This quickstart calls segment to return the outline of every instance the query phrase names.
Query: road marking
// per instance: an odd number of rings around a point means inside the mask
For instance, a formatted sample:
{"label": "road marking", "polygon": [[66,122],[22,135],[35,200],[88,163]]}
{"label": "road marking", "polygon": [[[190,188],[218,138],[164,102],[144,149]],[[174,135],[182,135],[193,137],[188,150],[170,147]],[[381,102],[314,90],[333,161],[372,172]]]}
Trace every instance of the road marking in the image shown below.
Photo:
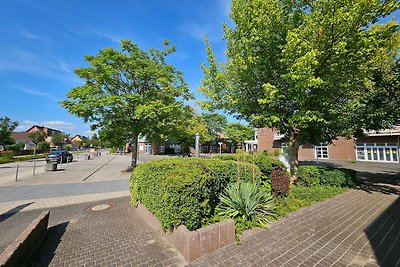
{"label": "road marking", "polygon": [[108,161],[93,172],[87,176],[87,177],[82,180],[82,181],[86,181],[88,179],[102,168],[114,159],[117,157],[115,156]]}

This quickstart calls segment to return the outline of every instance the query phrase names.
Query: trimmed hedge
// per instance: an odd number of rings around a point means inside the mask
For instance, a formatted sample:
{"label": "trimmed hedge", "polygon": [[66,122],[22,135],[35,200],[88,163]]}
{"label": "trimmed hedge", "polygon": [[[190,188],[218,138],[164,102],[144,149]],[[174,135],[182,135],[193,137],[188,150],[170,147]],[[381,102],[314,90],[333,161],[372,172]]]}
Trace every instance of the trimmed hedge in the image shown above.
{"label": "trimmed hedge", "polygon": [[260,181],[261,173],[258,167],[252,164],[214,159],[194,158],[174,158],[170,159],[163,159],[144,163],[135,168],[132,174],[130,184],[132,204],[140,202],[154,214],[158,217],[164,229],[169,230],[182,224],[186,226],[189,230],[194,230],[199,228],[211,221],[215,211],[215,208],[219,202],[219,195],[228,183],[237,181],[239,179],[246,181]]}
{"label": "trimmed hedge", "polygon": [[254,164],[258,166],[263,176],[263,180],[268,179],[272,171],[275,167],[280,167],[285,169],[284,165],[281,161],[272,159],[269,156],[262,153],[256,153],[252,155],[246,154],[242,153],[244,154],[219,155],[214,157],[215,158],[223,160],[232,160],[240,162],[245,162]]}
{"label": "trimmed hedge", "polygon": [[348,187],[353,187],[357,185],[356,175],[356,171],[349,169],[340,168],[336,168],[317,166],[299,166],[296,175],[298,184],[306,186],[310,186],[321,185],[325,186]]}

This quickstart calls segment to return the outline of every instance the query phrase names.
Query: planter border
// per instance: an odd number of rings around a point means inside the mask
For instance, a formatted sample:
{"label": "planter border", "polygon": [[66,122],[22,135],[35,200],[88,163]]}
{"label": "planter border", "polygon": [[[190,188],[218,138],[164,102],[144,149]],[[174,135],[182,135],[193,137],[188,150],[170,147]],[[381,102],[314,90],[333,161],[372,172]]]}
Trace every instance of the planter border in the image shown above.
{"label": "planter border", "polygon": [[190,232],[184,225],[181,225],[170,233],[165,233],[162,229],[161,224],[157,217],[150,212],[143,204],[139,203],[136,209],[144,221],[155,230],[166,237],[168,241],[170,241],[189,263],[213,251],[235,242],[235,227],[233,219],[228,219]]}
{"label": "planter border", "polygon": [[32,221],[29,225],[18,237],[15,241],[8,246],[6,248],[0,255],[0,267],[17,266],[22,266],[27,259],[33,254],[35,250],[39,245],[42,240],[45,236],[47,231],[49,217],[50,211],[43,211],[37,218]]}

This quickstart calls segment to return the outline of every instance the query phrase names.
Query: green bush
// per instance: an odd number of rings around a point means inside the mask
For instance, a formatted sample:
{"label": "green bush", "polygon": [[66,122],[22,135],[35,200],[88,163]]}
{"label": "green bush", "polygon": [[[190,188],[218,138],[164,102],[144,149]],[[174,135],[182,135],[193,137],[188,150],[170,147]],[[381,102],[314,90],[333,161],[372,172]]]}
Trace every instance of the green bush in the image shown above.
{"label": "green bush", "polygon": [[267,155],[263,153],[255,153],[252,155],[247,154],[243,153],[244,154],[228,155],[220,155],[213,157],[215,158],[223,160],[233,160],[241,162],[245,162],[254,164],[258,166],[263,176],[263,180],[267,180],[269,177],[272,170],[276,167],[280,167],[285,168],[283,163],[280,161],[272,159]]}
{"label": "green bush", "polygon": [[319,184],[325,186],[348,187],[353,187],[357,184],[356,175],[356,171],[350,169],[334,168],[318,166],[299,166],[296,175],[298,183],[305,186],[313,186]]}
{"label": "green bush", "polygon": [[283,217],[289,213],[310,205],[315,202],[321,201],[334,196],[343,192],[347,189],[333,186],[322,186],[318,185],[313,187],[308,187],[297,185],[296,186],[292,186],[288,196],[286,197],[279,197],[274,199],[275,213],[278,217]]}
{"label": "green bush", "polygon": [[[221,216],[225,216],[234,219],[236,224],[243,224],[243,221],[247,221],[241,228],[252,227],[257,226],[262,227],[266,227],[268,222],[268,216],[273,216],[271,201],[272,201],[272,197],[270,193],[266,192],[262,186],[258,184],[250,182],[235,182],[229,184],[223,193],[220,194],[221,205],[219,207]],[[247,222],[251,222],[251,224],[247,223]]]}
{"label": "green bush", "polygon": [[196,158],[173,158],[171,159],[163,159],[144,163],[135,168],[132,174],[130,183],[132,203],[140,202],[154,214],[158,217],[164,229],[171,229],[183,224],[190,230],[198,229],[212,220],[215,213],[215,209],[219,202],[219,195],[229,183],[241,180],[246,181],[260,181],[261,173],[258,167],[251,164],[232,161],[225,161],[216,159]]}
{"label": "green bush", "polygon": [[64,146],[64,149],[68,151],[70,151],[74,148],[73,147],[71,144],[68,144]]}
{"label": "green bush", "polygon": [[10,150],[2,150],[4,151],[0,151],[0,157],[4,159],[12,159],[14,156],[14,152]]}
{"label": "green bush", "polygon": [[300,185],[307,186],[312,186],[319,185],[320,183],[320,173],[317,167],[315,166],[301,166],[299,167],[298,167],[296,175],[297,179],[297,183]]}
{"label": "green bush", "polygon": [[49,151],[50,147],[50,146],[47,142],[43,141],[44,142],[39,142],[37,145],[37,150],[40,151]]}
{"label": "green bush", "polygon": [[274,149],[274,156],[280,156],[280,150],[278,149]]}
{"label": "green bush", "polygon": [[10,150],[15,151],[13,152],[22,151],[24,149],[25,145],[25,143],[23,142],[20,142],[10,145],[7,146],[7,149]]}

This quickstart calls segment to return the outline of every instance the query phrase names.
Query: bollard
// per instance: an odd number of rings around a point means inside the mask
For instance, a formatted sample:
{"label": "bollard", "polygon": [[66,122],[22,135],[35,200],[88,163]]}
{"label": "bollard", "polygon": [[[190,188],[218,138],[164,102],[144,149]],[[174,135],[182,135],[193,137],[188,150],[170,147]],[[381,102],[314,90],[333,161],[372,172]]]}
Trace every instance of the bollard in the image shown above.
{"label": "bollard", "polygon": [[34,160],[33,169],[33,176],[35,176],[36,160]]}
{"label": "bollard", "polygon": [[18,177],[19,165],[18,163],[17,166],[15,181],[17,182],[18,180],[17,181]]}

